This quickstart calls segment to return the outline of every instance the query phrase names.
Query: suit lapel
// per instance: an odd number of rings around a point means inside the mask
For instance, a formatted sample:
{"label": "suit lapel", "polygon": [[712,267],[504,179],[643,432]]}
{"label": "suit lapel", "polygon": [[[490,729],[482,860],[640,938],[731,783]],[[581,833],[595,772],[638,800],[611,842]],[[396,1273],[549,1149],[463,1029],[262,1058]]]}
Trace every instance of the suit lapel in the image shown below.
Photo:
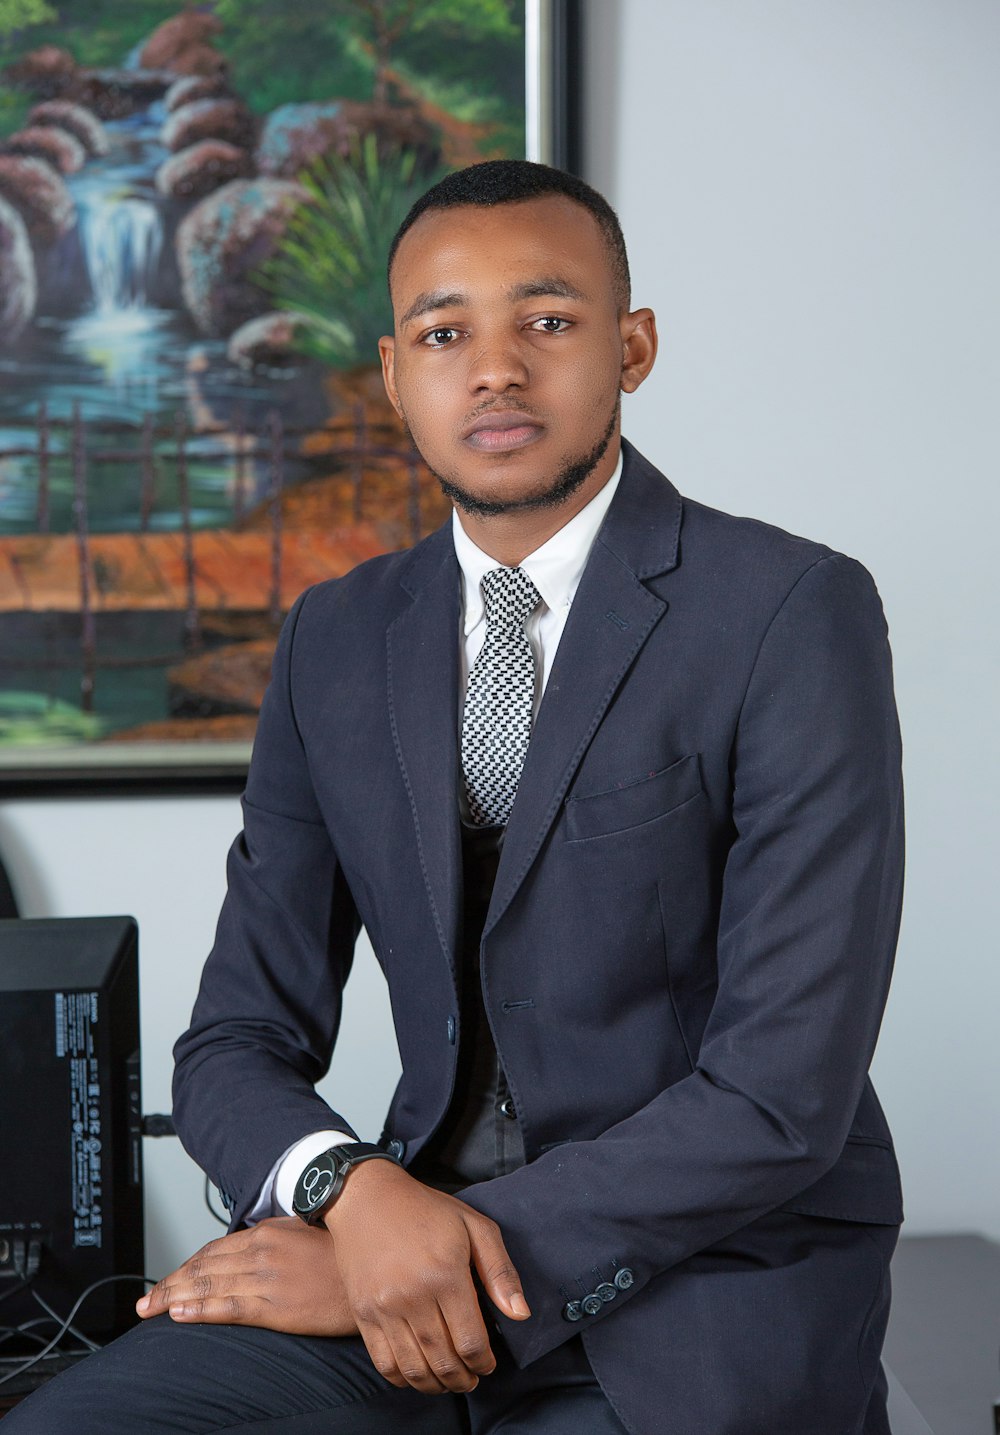
{"label": "suit lapel", "polygon": [[682,502],[674,487],[624,441],[625,465],[619,487],[585,568],[551,671],[532,736],[505,837],[500,866],[483,935],[496,925],[521,885],[557,815],[578,766],[613,697],[668,605],[641,582],[676,565]]}
{"label": "suit lapel", "polygon": [[460,935],[462,867],[458,804],[459,763],[458,742],[458,674],[460,581],[450,528],[447,524],[416,550],[402,582],[413,600],[388,629],[387,642],[389,710],[397,756],[411,805],[423,875],[441,945],[455,974]]}

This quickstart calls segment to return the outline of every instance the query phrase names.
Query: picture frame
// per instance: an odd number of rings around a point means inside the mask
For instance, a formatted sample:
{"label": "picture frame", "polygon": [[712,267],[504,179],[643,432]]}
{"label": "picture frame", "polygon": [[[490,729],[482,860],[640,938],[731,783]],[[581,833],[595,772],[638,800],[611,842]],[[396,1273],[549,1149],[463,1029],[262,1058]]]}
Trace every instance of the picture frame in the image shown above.
{"label": "picture frame", "polygon": [[[246,693],[262,693],[277,627],[301,588],[437,527],[447,510],[421,460],[379,409],[380,381],[337,380],[338,412],[319,421],[313,400],[285,401],[296,390],[269,333],[254,360],[252,392],[284,384],[273,404],[246,413],[216,352],[241,307],[239,283],[200,286],[195,261],[174,238],[179,274],[172,281],[209,339],[190,342],[178,367],[169,322],[158,330],[129,291],[106,304],[118,330],[74,312],[70,345],[65,321],[40,313],[0,358],[8,396],[0,416],[0,797],[238,792],[244,784],[252,741]],[[89,225],[91,309],[99,311],[108,286],[138,284],[134,271],[159,243],[143,215],[132,213],[126,258],[111,275],[101,260],[118,245],[133,180],[110,167],[127,133],[130,161],[140,154],[145,82],[159,106],[157,144],[187,122],[191,129],[159,164],[154,182],[175,234],[186,222],[203,172],[187,161],[205,155],[234,185],[270,187],[318,184],[313,213],[326,214],[322,153],[301,175],[289,168],[312,133],[277,121],[298,111],[278,84],[272,113],[254,119],[254,163],[244,170],[248,109],[239,93],[239,66],[213,73],[216,32],[210,24],[170,59],[182,36],[164,21],[115,73],[76,62],[69,45],[39,44],[0,72],[0,281],[6,242],[20,237],[10,208],[22,213],[42,288],[72,281],[70,250],[43,233],[58,221],[24,179],[56,170],[76,201],[76,225]],[[527,0],[523,7],[524,155],[578,173],[581,167],[580,0]],[[121,704],[138,701],[136,684],[162,685],[164,667],[171,683],[171,717],[106,732],[87,698],[115,691]],[[414,195],[439,172],[471,161],[467,135],[489,153],[489,127],[461,120],[453,125],[452,155],[426,159],[422,132],[402,140],[398,152],[417,151]],[[104,412],[87,390],[68,400],[74,375],[46,369],[55,331],[88,365],[104,364]],[[327,454],[343,522],[307,523],[315,485],[295,479],[318,454]],[[344,140],[337,152],[377,184],[394,159],[378,140]],[[160,356],[177,400],[173,414],[134,404],[137,373],[156,383]],[[416,114],[413,54],[391,69],[386,107]],[[253,274],[255,283],[289,284],[288,243]],[[266,16],[269,0],[215,0],[226,19],[243,4]],[[451,71],[441,78],[440,93],[462,95],[462,77]],[[0,282],[0,308],[17,315],[14,286]],[[92,193],[113,178],[119,189],[103,209]],[[497,133],[510,133],[510,114],[497,99]],[[18,129],[4,123],[3,103],[20,107]],[[2,523],[5,491],[21,526]],[[64,700],[70,668],[82,700]],[[199,137],[200,116],[214,114],[217,125]],[[174,63],[169,86],[151,74]],[[331,104],[322,122],[344,125]],[[124,418],[114,402],[118,391],[127,395]],[[119,503],[121,521],[101,509]],[[230,334],[226,356],[240,353]]]}

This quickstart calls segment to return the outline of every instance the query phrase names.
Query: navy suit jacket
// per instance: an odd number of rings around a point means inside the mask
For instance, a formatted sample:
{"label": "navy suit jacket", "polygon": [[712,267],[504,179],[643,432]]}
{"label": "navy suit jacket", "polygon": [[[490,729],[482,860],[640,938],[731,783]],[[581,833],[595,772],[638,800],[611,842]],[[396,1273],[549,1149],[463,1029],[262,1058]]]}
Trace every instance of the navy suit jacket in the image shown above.
{"label": "navy suit jacket", "polygon": [[[757,521],[731,517],[686,499],[628,444],[623,476],[580,583],[538,715],[510,821],[482,943],[483,997],[525,1141],[527,1166],[462,1194],[499,1223],[534,1313],[523,1325],[496,1317],[516,1361],[523,1366],[581,1331],[597,1376],[631,1429],[646,1435],[751,1428],[735,1411],[744,1400],[780,1396],[781,1372],[761,1374],[766,1357],[837,1339],[837,1304],[809,1241],[822,1222],[896,1225],[902,1217],[898,1175],[887,1126],[867,1076],[889,983],[903,886],[900,750],[885,624],[874,583],[857,561]],[[460,580],[449,524],[410,551],[376,559],[301,596],[281,634],[244,797],[245,827],[230,853],[229,890],[189,1031],[178,1042],[174,1113],[184,1143],[224,1192],[238,1226],[272,1165],[297,1138],[324,1127],[352,1128],[312,1090],[328,1066],[356,936],[363,923],[387,978],[403,1070],[385,1128],[414,1157],[448,1109],[456,1069],[462,869],[458,812]],[[569,1322],[565,1307],[630,1271],[596,1315]],[[835,1412],[807,1428],[841,1432]]]}

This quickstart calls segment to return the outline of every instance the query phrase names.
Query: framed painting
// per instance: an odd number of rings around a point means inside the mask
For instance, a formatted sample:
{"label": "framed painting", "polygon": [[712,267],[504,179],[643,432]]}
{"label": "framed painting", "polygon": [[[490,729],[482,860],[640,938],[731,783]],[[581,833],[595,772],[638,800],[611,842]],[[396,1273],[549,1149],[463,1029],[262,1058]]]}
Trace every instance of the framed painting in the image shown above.
{"label": "framed painting", "polygon": [[579,24],[575,0],[320,0],[307,7],[276,0],[65,0],[0,0],[0,793],[238,788],[243,780],[278,627],[300,590],[376,554],[417,540],[445,519],[446,503],[382,394],[374,340],[390,326],[383,267],[391,235],[415,197],[441,174],[488,157],[522,155],[578,170]]}

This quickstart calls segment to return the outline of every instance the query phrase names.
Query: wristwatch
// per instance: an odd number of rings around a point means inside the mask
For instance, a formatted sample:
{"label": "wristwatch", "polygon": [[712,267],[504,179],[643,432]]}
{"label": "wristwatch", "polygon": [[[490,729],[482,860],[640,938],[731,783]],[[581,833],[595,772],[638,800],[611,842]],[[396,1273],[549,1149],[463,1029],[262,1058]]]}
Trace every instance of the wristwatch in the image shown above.
{"label": "wristwatch", "polygon": [[311,1160],[298,1179],[293,1196],[293,1212],[309,1224],[315,1224],[320,1220],[324,1209],[341,1193],[347,1173],[355,1166],[370,1159],[384,1159],[399,1165],[397,1158],[375,1144],[356,1142],[333,1147]]}

